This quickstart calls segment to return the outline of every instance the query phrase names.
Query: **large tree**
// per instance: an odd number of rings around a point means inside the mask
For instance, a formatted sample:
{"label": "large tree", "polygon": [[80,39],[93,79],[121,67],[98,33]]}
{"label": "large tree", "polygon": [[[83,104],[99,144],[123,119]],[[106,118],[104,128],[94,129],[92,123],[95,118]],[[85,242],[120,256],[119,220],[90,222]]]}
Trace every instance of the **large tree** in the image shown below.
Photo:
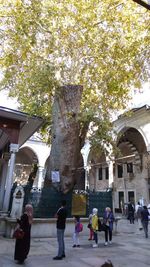
{"label": "large tree", "polygon": [[47,122],[43,131],[44,136],[50,139],[52,146],[46,181],[51,181],[51,170],[59,170],[61,179],[60,187],[63,192],[67,192],[76,184],[78,174],[77,170],[81,163],[80,151],[84,144],[87,132],[90,128],[89,135],[96,147],[101,145],[101,142],[109,143],[111,139],[111,126],[112,114],[119,109],[124,108],[128,100],[128,94],[132,88],[140,88],[142,83],[148,76],[148,68],[150,55],[149,22],[150,17],[148,11],[137,5],[132,1],[90,0],[66,0],[62,1],[56,0],[0,0],[1,6],[0,12],[1,58],[1,66],[3,77],[0,88],[9,90],[10,96],[17,96],[20,105],[20,109],[29,113],[43,116]]}

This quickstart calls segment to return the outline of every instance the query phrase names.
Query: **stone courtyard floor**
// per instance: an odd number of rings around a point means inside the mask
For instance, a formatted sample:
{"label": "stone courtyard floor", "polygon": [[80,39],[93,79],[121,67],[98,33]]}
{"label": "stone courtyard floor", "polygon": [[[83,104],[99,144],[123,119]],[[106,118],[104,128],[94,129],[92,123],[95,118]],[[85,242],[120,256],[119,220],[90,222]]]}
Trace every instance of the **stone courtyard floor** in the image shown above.
{"label": "stone courtyard floor", "polygon": [[[115,267],[146,267],[150,266],[150,237],[146,239],[143,232],[138,230],[137,223],[130,225],[126,219],[123,219],[118,222],[117,231],[113,235],[113,241],[112,245],[104,246],[104,237],[103,233],[99,233],[99,248],[92,248],[92,241],[88,241],[88,236],[85,236],[83,231],[80,236],[80,240],[81,248],[72,248],[72,237],[65,237],[66,253],[66,257],[62,260],[58,261],[54,261],[53,257],[57,255],[57,242],[56,238],[32,238],[31,243],[31,247],[29,255],[26,261],[23,266],[26,267],[81,267],[99,267],[103,263],[105,259],[110,259]],[[14,240],[0,237],[0,267],[15,267],[19,265],[14,262],[13,258],[15,242]]]}

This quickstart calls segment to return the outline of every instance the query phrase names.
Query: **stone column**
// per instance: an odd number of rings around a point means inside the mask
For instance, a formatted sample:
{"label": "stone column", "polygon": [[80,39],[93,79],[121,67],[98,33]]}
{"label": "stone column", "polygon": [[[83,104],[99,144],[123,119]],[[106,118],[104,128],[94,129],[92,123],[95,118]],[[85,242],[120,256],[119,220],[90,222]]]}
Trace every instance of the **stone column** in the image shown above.
{"label": "stone column", "polygon": [[16,151],[17,153],[19,149],[19,145],[17,144],[10,144],[10,151],[11,155],[10,157],[8,169],[7,173],[6,182],[6,188],[4,198],[3,207],[3,211],[7,212],[9,207],[10,198],[11,190],[13,182],[13,174],[15,165]]}
{"label": "stone column", "polygon": [[113,161],[109,161],[108,163],[109,171],[109,187],[112,188],[113,186],[114,179],[113,172]]}
{"label": "stone column", "polygon": [[40,167],[42,166],[38,167],[38,188],[40,188],[41,190],[42,186],[44,179],[43,175],[44,167]]}
{"label": "stone column", "polygon": [[4,197],[5,189],[6,179],[8,167],[8,159],[7,162],[4,158],[4,160],[1,167],[2,167],[1,180],[0,195],[0,209],[2,209],[3,205]]}

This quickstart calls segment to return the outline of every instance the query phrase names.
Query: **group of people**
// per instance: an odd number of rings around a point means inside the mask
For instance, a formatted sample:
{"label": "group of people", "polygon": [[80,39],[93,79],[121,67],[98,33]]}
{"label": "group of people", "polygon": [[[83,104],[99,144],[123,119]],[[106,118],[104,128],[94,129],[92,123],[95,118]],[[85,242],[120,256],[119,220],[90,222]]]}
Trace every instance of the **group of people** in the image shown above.
{"label": "group of people", "polygon": [[98,216],[98,210],[97,208],[93,208],[92,213],[89,217],[89,222],[88,226],[90,230],[90,235],[89,240],[93,240],[96,242],[93,244],[93,248],[99,247],[98,246],[98,231],[104,231],[105,235],[105,241],[104,245],[107,246],[107,245],[112,243],[112,235],[113,227],[114,219],[115,221],[114,215],[110,207],[106,207],[103,217],[102,221],[101,223],[101,219]]}
{"label": "group of people", "polygon": [[142,229],[144,230],[145,237],[148,238],[148,223],[150,219],[150,206],[146,206],[146,205],[143,206],[139,203],[141,202],[138,202],[135,208],[135,218],[137,219],[139,227],[139,230],[143,230]]}
{"label": "group of people", "polygon": [[[17,225],[23,230],[24,234],[23,239],[16,239],[15,248],[14,258],[18,264],[23,264],[28,255],[30,248],[31,231],[31,227],[33,219],[33,208],[31,204],[26,204],[24,212],[20,219],[17,219]],[[66,200],[62,200],[60,208],[57,211],[55,216],[57,220],[56,219],[57,237],[58,247],[58,251],[57,255],[52,260],[61,260],[66,257],[65,252],[64,232],[65,232],[67,213],[66,204]],[[109,239],[109,243],[113,242],[112,241],[112,232],[114,219],[114,215],[109,207],[107,207],[104,213],[102,226],[106,225],[105,234],[105,245],[109,244],[108,243],[108,237]],[[90,238],[94,240],[93,248],[98,246],[98,234],[99,226],[98,209],[93,208],[92,214],[89,218],[90,228]],[[79,216],[75,216],[74,219],[75,226],[73,236],[73,247],[80,247],[79,234],[82,230],[83,225],[81,224]],[[106,261],[102,267],[113,266],[110,261]]]}
{"label": "group of people", "polygon": [[150,205],[146,206],[147,205],[142,205],[139,201],[135,207],[134,208],[134,204],[130,202],[129,201],[128,208],[128,218],[130,222],[130,224],[134,224],[134,221],[137,220],[139,228],[139,230],[144,230],[145,237],[148,238],[148,223],[150,219]]}

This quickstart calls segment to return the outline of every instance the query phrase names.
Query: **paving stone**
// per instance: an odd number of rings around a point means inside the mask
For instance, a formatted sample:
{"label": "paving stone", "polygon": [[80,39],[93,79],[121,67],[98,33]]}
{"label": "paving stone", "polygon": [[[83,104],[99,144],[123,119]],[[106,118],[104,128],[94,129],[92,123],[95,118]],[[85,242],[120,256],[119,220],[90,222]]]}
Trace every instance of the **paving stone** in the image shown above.
{"label": "paving stone", "polygon": [[[88,236],[81,235],[80,238],[81,248],[72,248],[72,237],[65,238],[66,252],[66,258],[60,261],[54,261],[53,257],[57,255],[57,238],[33,238],[31,241],[31,247],[30,252],[28,258],[23,266],[26,267],[93,267],[99,267],[106,259],[110,259],[113,263],[115,267],[146,267],[150,266],[149,260],[150,258],[150,238],[146,239],[144,235],[143,231],[138,232],[138,226],[136,221],[134,225],[130,225],[128,221],[126,219],[119,221],[122,222],[118,224],[117,231],[113,233],[113,244],[106,247],[104,245],[104,237],[103,233],[99,233],[99,244],[98,248],[92,248],[93,241],[88,241]],[[15,267],[19,265],[14,262],[13,257],[15,244],[15,240],[6,238],[0,237],[0,267]]]}

